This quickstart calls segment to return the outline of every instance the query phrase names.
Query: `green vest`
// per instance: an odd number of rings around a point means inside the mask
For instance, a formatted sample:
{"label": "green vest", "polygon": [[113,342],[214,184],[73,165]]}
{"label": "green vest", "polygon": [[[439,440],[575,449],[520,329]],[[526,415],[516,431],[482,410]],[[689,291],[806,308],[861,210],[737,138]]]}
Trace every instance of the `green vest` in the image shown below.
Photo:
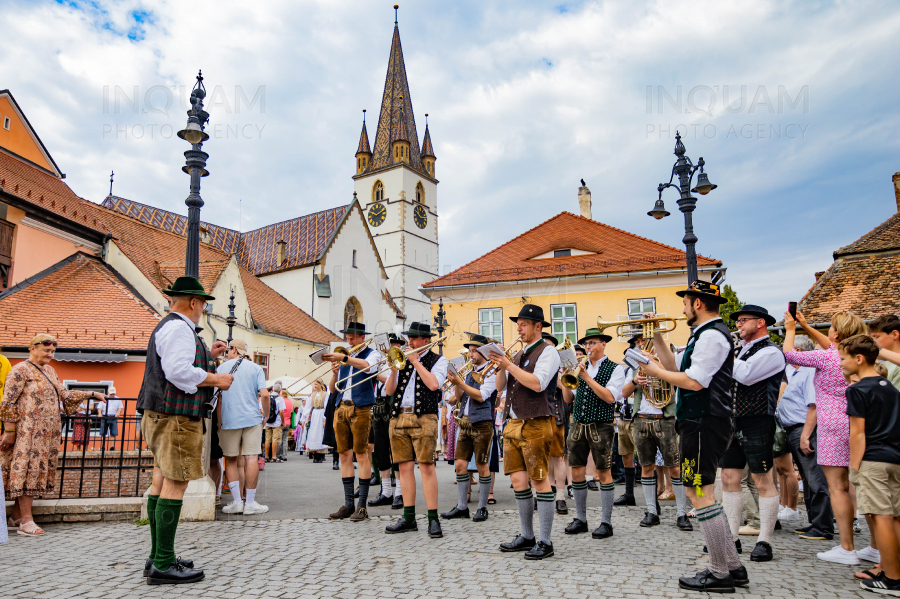
{"label": "green vest", "polygon": [[[572,416],[574,422],[585,424],[597,422],[614,422],[615,402],[607,403],[598,396],[594,392],[584,380],[579,379],[579,382],[573,406]],[[618,364],[606,358],[601,362],[594,380],[602,386],[606,385]]]}

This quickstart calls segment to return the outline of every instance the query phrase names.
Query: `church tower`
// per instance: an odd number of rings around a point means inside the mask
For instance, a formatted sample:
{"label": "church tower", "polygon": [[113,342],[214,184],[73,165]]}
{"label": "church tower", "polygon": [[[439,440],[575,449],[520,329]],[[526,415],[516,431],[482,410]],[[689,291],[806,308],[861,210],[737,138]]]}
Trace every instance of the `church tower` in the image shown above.
{"label": "church tower", "polygon": [[407,324],[414,321],[428,322],[432,320],[429,298],[419,291],[420,286],[438,277],[437,182],[434,173],[435,156],[428,125],[420,147],[403,56],[398,25],[395,15],[395,25],[374,145],[371,149],[364,121],[356,156],[354,187],[388,276],[387,289],[406,317]]}

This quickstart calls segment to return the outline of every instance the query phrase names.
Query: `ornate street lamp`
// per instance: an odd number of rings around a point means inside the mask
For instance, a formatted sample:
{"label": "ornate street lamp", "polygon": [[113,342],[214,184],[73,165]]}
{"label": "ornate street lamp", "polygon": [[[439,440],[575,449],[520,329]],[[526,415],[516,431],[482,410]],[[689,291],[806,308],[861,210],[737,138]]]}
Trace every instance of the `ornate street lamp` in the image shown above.
{"label": "ornate street lamp", "polygon": [[[439,338],[443,336],[443,333],[446,328],[448,323],[445,319],[446,313],[443,309],[443,303],[441,298],[439,301],[439,309],[435,318],[435,327],[438,332]],[[439,355],[443,356],[443,342],[438,342]]]}
{"label": "ornate street lamp", "polygon": [[[691,191],[704,196],[717,187],[709,182],[708,176],[704,171],[705,160],[700,156],[696,167],[685,154],[686,150],[681,140],[680,133],[676,132],[676,143],[674,153],[678,158],[672,169],[672,174],[668,183],[660,183],[658,187],[659,196],[653,208],[648,215],[658,220],[664,218],[670,214],[665,208],[661,195],[663,190],[669,187],[674,187],[681,193],[678,202],[680,211],[684,214],[685,224],[685,234],[683,241],[686,247],[686,256],[688,280],[688,284],[698,279],[698,271],[695,245],[698,239],[694,234],[691,214],[695,209],[697,198],[691,196]],[[691,184],[694,174],[700,171],[696,186],[691,190]],[[679,180],[677,184],[672,182],[677,174]]]}
{"label": "ornate street lamp", "polygon": [[205,167],[209,155],[201,150],[202,145],[209,137],[204,128],[209,119],[209,114],[203,110],[203,103],[206,93],[201,70],[190,96],[191,109],[187,111],[188,119],[186,127],[177,133],[178,137],[192,144],[192,149],[185,152],[186,164],[181,170],[190,175],[190,192],[185,202],[188,208],[188,227],[185,263],[185,275],[199,278],[199,238],[200,208],[205,204],[200,196],[200,178],[209,174]]}
{"label": "ornate street lamp", "polygon": [[228,327],[228,332],[227,343],[230,345],[233,340],[233,329],[236,323],[235,309],[236,307],[234,301],[235,297],[234,288],[232,285],[231,290],[230,301],[228,305],[229,313],[228,317],[225,319]]}

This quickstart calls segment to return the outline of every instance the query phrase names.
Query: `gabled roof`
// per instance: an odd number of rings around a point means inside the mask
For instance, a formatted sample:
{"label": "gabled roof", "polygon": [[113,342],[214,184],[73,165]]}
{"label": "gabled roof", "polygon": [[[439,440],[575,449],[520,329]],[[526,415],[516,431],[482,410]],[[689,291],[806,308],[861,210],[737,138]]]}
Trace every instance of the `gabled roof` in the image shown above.
{"label": "gabled roof", "polygon": [[809,323],[828,322],[836,311],[849,310],[866,320],[885,314],[900,314],[900,255],[883,255],[850,260],[838,260],[820,277],[799,304],[800,309]]}
{"label": "gabled roof", "polygon": [[[60,179],[65,177],[16,101],[9,89],[0,91],[0,112],[5,112],[4,116],[9,116],[4,105],[8,103],[14,113],[25,129],[31,143],[22,144],[22,139],[18,140],[20,148],[7,147],[7,144],[0,143],[0,150],[10,153],[22,160]],[[5,129],[0,130],[0,141],[6,135],[12,135],[12,127],[8,133]]]}
{"label": "gabled roof", "polygon": [[61,348],[98,349],[102,350],[145,351],[149,337],[160,318],[145,299],[113,269],[95,257],[78,252],[0,294],[0,346],[26,346],[35,334],[48,332],[56,336]]}
{"label": "gabled roof", "polygon": [[900,210],[897,213],[877,227],[854,242],[834,252],[834,258],[845,257],[850,255],[895,250],[900,249]]}
{"label": "gabled roof", "polygon": [[[683,250],[656,242],[584,217],[567,212],[563,212],[477,259],[443,276],[423,285],[424,288],[499,282],[506,282],[553,277],[635,272],[639,271],[681,269],[685,267],[685,254]],[[559,249],[574,249],[590,253],[563,257],[534,258]],[[723,262],[698,255],[698,266],[720,267]]]}

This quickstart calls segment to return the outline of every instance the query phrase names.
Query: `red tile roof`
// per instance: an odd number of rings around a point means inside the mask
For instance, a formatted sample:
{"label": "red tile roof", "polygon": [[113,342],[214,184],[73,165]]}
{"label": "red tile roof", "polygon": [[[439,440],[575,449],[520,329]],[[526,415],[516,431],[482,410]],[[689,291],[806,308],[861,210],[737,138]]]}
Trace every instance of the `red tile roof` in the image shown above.
{"label": "red tile roof", "polygon": [[900,210],[897,213],[880,225],[854,242],[837,250],[834,254],[835,258],[855,254],[877,252],[889,250],[900,249]]}
{"label": "red tile roof", "polygon": [[145,351],[150,336],[160,317],[119,274],[97,258],[81,253],[77,253],[0,294],[0,346],[26,346],[36,334],[49,332],[57,337],[61,349],[94,349],[132,351]]}
{"label": "red tile roof", "polygon": [[799,304],[800,309],[809,322],[829,322],[835,312],[849,309],[864,319],[868,319],[885,314],[900,314],[900,255],[887,256],[883,255],[856,259],[839,260],[832,265],[818,280]]}
{"label": "red tile roof", "polygon": [[[685,251],[659,243],[581,216],[566,212],[562,213],[524,233],[477,259],[445,275],[425,284],[424,288],[482,283],[515,281],[542,278],[685,268]],[[534,257],[559,249],[575,249],[591,252],[591,254],[539,259]],[[698,255],[698,266],[721,266],[723,262]]]}

